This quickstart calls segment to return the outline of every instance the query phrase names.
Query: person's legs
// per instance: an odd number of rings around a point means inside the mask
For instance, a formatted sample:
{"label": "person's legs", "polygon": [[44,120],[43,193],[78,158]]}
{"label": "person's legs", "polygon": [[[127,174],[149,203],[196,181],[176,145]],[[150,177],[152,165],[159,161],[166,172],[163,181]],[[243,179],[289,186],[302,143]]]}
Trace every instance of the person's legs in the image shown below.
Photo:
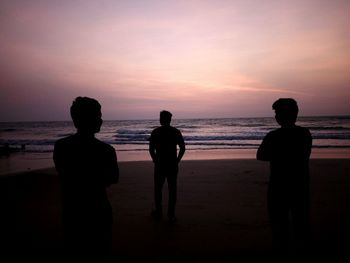
{"label": "person's legs", "polygon": [[167,215],[168,215],[169,220],[174,221],[176,220],[175,213],[175,209],[177,198],[177,181],[178,167],[177,165],[175,166],[170,168],[167,172],[168,192],[169,192],[168,209]]}
{"label": "person's legs", "polygon": [[177,197],[177,175],[172,175],[167,178],[168,183],[169,197],[168,208],[168,212],[167,214],[169,218],[171,218],[175,217],[175,209]]}
{"label": "person's legs", "polygon": [[86,247],[87,253],[91,259],[103,261],[104,260],[111,259],[112,255],[112,224],[104,224],[106,225],[91,226],[91,228],[86,231],[90,231],[88,239],[89,243]]}
{"label": "person's legs", "polygon": [[286,254],[288,251],[288,237],[289,217],[288,219],[289,212],[289,208],[288,199],[284,195],[279,193],[278,189],[273,189],[271,186],[268,191],[268,210],[269,220],[271,225],[273,237],[273,247],[276,254]]}
{"label": "person's legs", "polygon": [[304,186],[305,189],[298,189],[298,192],[294,194],[296,194],[292,203],[291,212],[293,225],[296,241],[297,248],[299,253],[306,253],[307,248],[310,237],[309,214],[309,195],[308,186]]}
{"label": "person's legs", "polygon": [[88,245],[87,238],[85,230],[85,225],[82,226],[78,224],[69,222],[69,224],[64,225],[64,257],[67,259],[77,259],[86,257],[86,246]]}
{"label": "person's legs", "polygon": [[154,191],[155,207],[155,211],[153,211],[154,216],[158,215],[161,216],[162,212],[162,191],[165,180],[165,177],[161,168],[156,166],[154,172]]}

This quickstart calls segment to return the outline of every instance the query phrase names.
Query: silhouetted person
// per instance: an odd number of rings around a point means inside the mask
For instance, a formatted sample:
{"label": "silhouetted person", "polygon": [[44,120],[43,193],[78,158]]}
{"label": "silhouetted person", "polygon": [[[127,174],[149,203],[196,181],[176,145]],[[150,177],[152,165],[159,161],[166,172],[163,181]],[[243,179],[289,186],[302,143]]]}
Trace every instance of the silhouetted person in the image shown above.
{"label": "silhouetted person", "polygon": [[298,107],[295,99],[287,99],[279,99],[274,103],[272,107],[275,111],[275,118],[277,122],[281,127],[268,133],[263,140],[257,152],[257,160],[270,161],[270,175],[268,189],[268,212],[273,234],[274,248],[280,253],[287,253],[288,247],[289,212],[292,218],[293,228],[297,243],[300,248],[305,248],[306,243],[309,233],[309,159],[311,152],[312,142],[312,138],[308,129],[295,125],[298,112]]}
{"label": "silhouetted person", "polygon": [[117,183],[119,175],[116,153],[113,147],[95,138],[95,133],[99,133],[102,122],[101,105],[94,99],[83,97],[77,97],[70,108],[71,117],[77,130],[76,134],[61,139],[56,142],[54,150],[54,160],[56,168],[60,177],[62,194],[62,205],[65,248],[65,252],[68,256],[79,257],[107,257],[111,251],[112,237],[112,211],[111,206],[107,197],[106,188],[112,184]]}
{"label": "silhouetted person", "polygon": [[[162,191],[165,180],[167,179],[169,193],[168,212],[167,214],[170,221],[172,222],[176,221],[175,213],[175,209],[177,193],[177,185],[178,165],[182,158],[185,152],[185,145],[184,140],[180,131],[170,125],[172,116],[171,112],[165,111],[160,111],[160,122],[161,126],[153,130],[150,137],[149,150],[151,156],[154,163],[154,188],[155,208],[152,212],[152,216],[158,219],[162,217]],[[177,153],[177,146],[179,146],[179,153]]]}

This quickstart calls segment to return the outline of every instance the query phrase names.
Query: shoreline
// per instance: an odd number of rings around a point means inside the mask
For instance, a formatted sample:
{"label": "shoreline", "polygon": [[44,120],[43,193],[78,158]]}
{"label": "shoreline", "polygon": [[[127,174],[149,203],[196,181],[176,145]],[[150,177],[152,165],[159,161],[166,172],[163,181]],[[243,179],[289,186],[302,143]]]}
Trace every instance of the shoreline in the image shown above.
{"label": "shoreline", "polygon": [[[52,152],[40,153],[35,153],[22,152],[18,153],[14,153],[7,157],[0,157],[0,177],[10,175],[15,173],[35,171],[37,170],[55,167],[52,158]],[[249,159],[255,160],[256,149],[222,149],[218,150],[187,150],[183,159],[183,161],[198,160],[204,160],[208,161],[215,160],[226,160]],[[311,159],[350,159],[350,149],[320,148],[313,148],[310,160]],[[144,161],[151,161],[148,151],[117,151],[118,163]]]}

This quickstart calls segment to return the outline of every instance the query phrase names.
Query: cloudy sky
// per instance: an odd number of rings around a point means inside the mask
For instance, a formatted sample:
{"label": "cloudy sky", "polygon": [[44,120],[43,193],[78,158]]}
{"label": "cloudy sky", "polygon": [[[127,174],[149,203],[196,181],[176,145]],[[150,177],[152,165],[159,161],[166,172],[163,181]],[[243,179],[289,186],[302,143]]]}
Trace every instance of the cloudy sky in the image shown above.
{"label": "cloudy sky", "polygon": [[124,1],[62,0],[52,1],[0,0],[0,121],[63,120],[69,119],[69,107],[75,96],[87,96],[97,98],[102,105],[103,119],[132,119],[157,118],[160,110],[165,109],[172,111],[175,118],[238,117],[272,116],[271,104],[279,97],[293,97],[298,101],[302,115],[350,115],[350,1],[346,0],[286,0],[132,0]]}

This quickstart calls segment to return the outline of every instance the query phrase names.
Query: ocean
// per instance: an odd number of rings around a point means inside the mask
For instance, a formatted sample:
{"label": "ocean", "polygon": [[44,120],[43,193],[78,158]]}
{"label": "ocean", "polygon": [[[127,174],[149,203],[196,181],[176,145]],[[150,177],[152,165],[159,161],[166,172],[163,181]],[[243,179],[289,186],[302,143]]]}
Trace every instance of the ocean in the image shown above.
{"label": "ocean", "polygon": [[[264,136],[270,131],[279,127],[273,117],[269,118],[236,118],[214,119],[174,119],[172,125],[180,129],[184,137],[186,144],[185,160],[232,159],[250,159],[255,158],[256,151]],[[66,121],[59,122],[16,122],[0,123],[0,147],[7,145],[16,152],[9,155],[0,155],[0,176],[20,172],[46,168],[54,166],[52,158],[54,144],[58,139],[76,133],[72,122]],[[148,141],[151,131],[160,124],[158,120],[108,120],[103,123],[100,132],[96,136],[101,140],[112,145],[116,149],[118,161],[151,161],[148,151]],[[311,158],[350,158],[350,116],[335,116],[331,117],[298,117],[297,125],[309,128],[313,137],[313,148]]]}
{"label": "ocean", "polygon": [[[219,150],[224,149],[256,149],[267,132],[279,127],[273,118],[224,118],[222,119],[174,119],[172,125],[178,128],[183,134],[186,144],[187,150],[191,151]],[[34,153],[52,152],[56,140],[74,133],[75,129],[72,122],[60,121],[62,122],[16,122],[0,123],[0,145],[8,144],[12,147],[19,148],[25,144],[25,152]],[[97,134],[97,138],[112,145],[118,152],[129,151],[147,151],[148,147],[148,139],[152,130],[159,125],[158,120],[108,120],[103,123],[100,133]],[[298,117],[297,125],[309,128],[313,138],[313,148],[350,148],[350,116],[333,116],[329,117]]]}

